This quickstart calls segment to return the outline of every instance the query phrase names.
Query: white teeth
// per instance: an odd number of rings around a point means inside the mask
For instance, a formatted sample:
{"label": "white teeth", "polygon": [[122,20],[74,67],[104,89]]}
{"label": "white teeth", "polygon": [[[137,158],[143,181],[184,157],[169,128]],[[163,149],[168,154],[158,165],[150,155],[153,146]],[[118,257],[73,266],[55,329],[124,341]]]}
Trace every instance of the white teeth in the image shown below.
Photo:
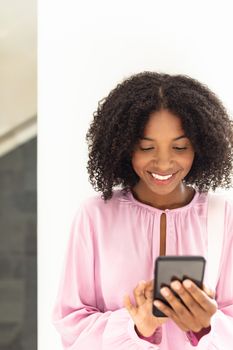
{"label": "white teeth", "polygon": [[166,180],[172,177],[172,173],[171,175],[162,176],[154,173],[151,173],[154,178],[157,179],[162,180]]}

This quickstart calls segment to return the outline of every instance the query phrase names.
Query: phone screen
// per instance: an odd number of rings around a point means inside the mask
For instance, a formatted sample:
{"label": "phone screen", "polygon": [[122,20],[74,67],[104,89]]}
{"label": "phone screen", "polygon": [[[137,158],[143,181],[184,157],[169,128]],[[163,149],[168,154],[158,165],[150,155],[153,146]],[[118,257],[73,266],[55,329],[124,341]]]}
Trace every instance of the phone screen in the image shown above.
{"label": "phone screen", "polygon": [[[204,276],[205,261],[204,257],[200,256],[163,256],[157,258],[155,264],[154,289],[154,300],[158,299],[169,305],[160,293],[160,289],[164,286],[170,287],[170,283],[174,280],[182,281],[188,278],[198,285],[202,289],[202,285]],[[166,317],[160,310],[153,306],[153,314],[158,317]],[[174,295],[175,294],[173,290]]]}

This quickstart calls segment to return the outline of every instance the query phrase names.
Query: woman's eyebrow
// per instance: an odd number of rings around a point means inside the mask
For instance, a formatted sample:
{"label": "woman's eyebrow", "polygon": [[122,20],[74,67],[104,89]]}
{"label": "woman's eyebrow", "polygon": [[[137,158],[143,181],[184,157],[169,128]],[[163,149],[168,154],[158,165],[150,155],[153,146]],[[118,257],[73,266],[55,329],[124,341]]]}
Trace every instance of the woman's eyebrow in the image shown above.
{"label": "woman's eyebrow", "polygon": [[[187,138],[187,136],[186,135],[182,135],[178,137],[173,139],[173,141],[176,141],[183,138]],[[151,138],[144,136],[146,137],[142,137],[141,140],[155,141],[155,140]]]}
{"label": "woman's eyebrow", "polygon": [[153,141],[155,140],[148,137],[142,137],[141,140],[144,140]]}
{"label": "woman's eyebrow", "polygon": [[174,139],[173,140],[175,141],[183,138],[187,138],[187,136],[186,135],[182,135]]}

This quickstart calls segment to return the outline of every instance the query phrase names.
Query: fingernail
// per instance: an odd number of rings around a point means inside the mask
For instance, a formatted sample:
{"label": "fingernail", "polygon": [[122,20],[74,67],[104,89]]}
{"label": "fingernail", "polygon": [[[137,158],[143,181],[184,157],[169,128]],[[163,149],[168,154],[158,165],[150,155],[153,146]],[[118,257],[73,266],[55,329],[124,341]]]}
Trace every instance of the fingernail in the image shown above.
{"label": "fingernail", "polygon": [[183,283],[183,285],[187,288],[191,288],[192,284],[193,283],[189,280],[185,280]]}
{"label": "fingernail", "polygon": [[176,281],[171,283],[171,287],[176,290],[180,290],[181,286],[180,282]]}
{"label": "fingernail", "polygon": [[160,307],[161,303],[160,302],[156,300],[155,302],[154,300],[154,304],[156,307]]}
{"label": "fingernail", "polygon": [[169,292],[168,288],[162,288],[161,290],[161,294],[166,297],[169,296],[170,292]]}

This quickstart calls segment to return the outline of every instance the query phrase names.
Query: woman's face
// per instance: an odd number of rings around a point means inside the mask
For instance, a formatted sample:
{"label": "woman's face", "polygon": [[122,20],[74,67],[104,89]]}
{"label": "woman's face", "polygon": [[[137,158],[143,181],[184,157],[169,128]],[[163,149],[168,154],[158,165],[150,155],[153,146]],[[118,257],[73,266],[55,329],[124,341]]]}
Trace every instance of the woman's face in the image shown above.
{"label": "woman's face", "polygon": [[174,115],[167,109],[164,109],[159,111],[152,113],[150,118],[145,128],[143,137],[139,142],[136,147],[132,157],[132,165],[135,172],[136,172],[140,179],[138,184],[140,188],[148,194],[167,195],[179,188],[183,179],[190,172],[194,157],[194,150],[190,141],[186,136],[182,127],[180,119]]}

